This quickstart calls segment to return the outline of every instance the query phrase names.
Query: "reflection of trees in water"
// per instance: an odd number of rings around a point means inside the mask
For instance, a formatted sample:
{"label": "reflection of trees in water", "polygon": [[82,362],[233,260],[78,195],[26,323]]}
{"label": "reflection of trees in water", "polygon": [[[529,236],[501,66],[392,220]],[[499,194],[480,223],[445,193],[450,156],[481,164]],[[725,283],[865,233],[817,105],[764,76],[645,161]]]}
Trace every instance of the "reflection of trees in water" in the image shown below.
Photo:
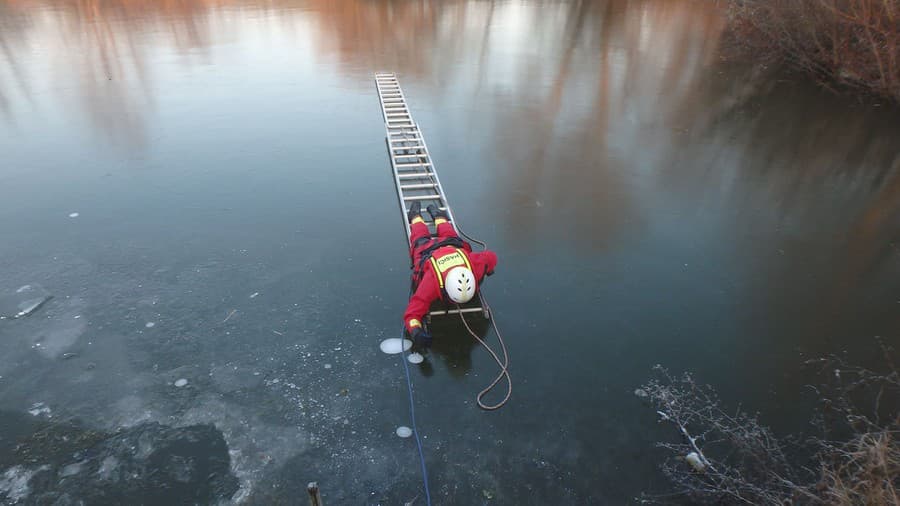
{"label": "reflection of trees in water", "polygon": [[510,231],[515,239],[526,240],[536,232],[537,213],[528,211],[538,205],[549,205],[562,212],[566,231],[577,231],[574,239],[588,247],[600,247],[626,228],[635,226],[639,214],[630,181],[633,169],[648,150],[663,159],[673,140],[653,137],[660,134],[663,126],[680,121],[681,104],[692,98],[696,83],[706,77],[705,66],[716,48],[722,24],[717,11],[699,8],[693,2],[614,2],[571,4],[567,12],[567,28],[544,62],[547,68],[542,74],[551,75],[548,93],[534,86],[534,75],[521,75],[514,87],[515,101],[533,106],[512,111],[498,123],[513,133],[500,136],[503,154],[513,154],[515,191],[507,196],[501,187],[498,193],[507,197],[509,207],[522,210],[513,214]]}
{"label": "reflection of trees in water", "polygon": [[[0,1],[0,16],[4,20],[0,36],[0,47],[14,76],[19,79],[21,88],[27,93],[30,88],[29,79],[36,79],[23,70],[37,59],[29,50],[27,42],[43,47],[45,57],[52,59],[49,66],[58,83],[75,80],[82,106],[95,126],[113,139],[124,140],[130,144],[143,142],[144,114],[154,103],[152,76],[146,62],[148,47],[142,40],[149,35],[167,37],[180,53],[209,48],[211,38],[208,19],[211,9],[224,3],[220,1],[166,0],[79,0],[72,2],[58,2],[22,0]],[[0,81],[0,111],[4,106],[4,90]],[[11,41],[19,42],[14,48]]]}
{"label": "reflection of trees in water", "polygon": [[15,51],[19,50],[26,32],[30,25],[30,19],[23,13],[0,2],[0,71],[6,66],[8,73],[0,72],[0,114],[11,120],[9,92],[4,91],[4,85],[16,87],[25,97],[29,97],[26,83],[27,79],[21,65],[15,57]]}
{"label": "reflection of trees in water", "polygon": [[459,5],[453,2],[445,4],[429,2],[395,2],[355,0],[338,2],[327,0],[310,0],[309,4],[320,23],[317,41],[322,52],[337,53],[340,63],[353,67],[363,65],[367,67],[399,70],[405,75],[420,77],[430,76],[441,48],[437,41],[441,31],[441,22],[446,20],[445,14]]}
{"label": "reflection of trees in water", "polygon": [[[895,142],[900,136],[900,127],[889,114],[863,114],[859,105],[829,97],[830,108],[823,108],[816,92],[776,90],[758,99],[770,102],[766,108],[755,112],[744,111],[717,124],[713,138],[724,144],[730,136],[732,152],[727,160],[741,176],[756,178],[758,189],[784,229],[791,230],[795,223],[815,224],[816,228],[789,235],[797,237],[794,262],[780,262],[777,257],[767,264],[772,284],[779,287],[785,279],[795,279],[788,270],[804,261],[823,274],[807,282],[817,290],[815,303],[802,309],[810,313],[808,320],[815,327],[808,335],[826,335],[843,324],[859,320],[845,308],[859,306],[859,301],[869,298],[874,303],[865,310],[874,310],[885,300],[892,300],[898,278],[897,245],[900,240],[900,146]],[[782,295],[772,295],[770,314],[796,319],[795,306]],[[762,255],[771,245],[750,245]],[[894,311],[895,328],[900,328],[900,312]],[[735,199],[742,198],[729,188]],[[866,332],[858,327],[850,332]]]}
{"label": "reflection of trees in water", "polygon": [[[497,49],[497,42],[492,40],[497,13],[521,9],[533,12],[531,7],[524,8],[513,3],[492,1],[409,1],[403,2],[360,0],[337,2],[326,0],[309,0],[310,12],[317,22],[318,30],[316,36],[319,52],[324,55],[337,55],[341,72],[356,77],[369,76],[373,71],[386,70],[395,71],[404,78],[427,83],[437,89],[446,89],[459,75],[460,67],[476,63],[481,72],[471,78],[477,80],[489,72],[490,52]],[[533,34],[536,40],[542,37],[545,24],[537,24],[528,28],[539,30]]]}

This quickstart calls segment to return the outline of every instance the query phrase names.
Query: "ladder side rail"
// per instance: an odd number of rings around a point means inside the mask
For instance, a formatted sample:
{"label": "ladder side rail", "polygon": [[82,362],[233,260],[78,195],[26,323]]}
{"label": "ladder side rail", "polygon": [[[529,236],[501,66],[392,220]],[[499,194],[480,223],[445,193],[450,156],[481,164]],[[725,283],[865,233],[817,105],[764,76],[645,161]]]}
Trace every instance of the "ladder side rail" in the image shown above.
{"label": "ladder side rail", "polygon": [[[450,220],[456,230],[456,221],[451,208],[445,198],[444,201],[446,207],[446,211]],[[431,167],[434,178],[438,185],[439,192],[443,195],[443,189],[439,179],[438,173],[435,166],[432,163]],[[486,306],[482,293],[480,288],[476,293],[478,300],[478,304],[483,310]],[[425,147],[425,151],[430,153],[430,150],[428,149],[424,134],[419,130],[422,145]],[[443,314],[449,314],[448,312]]]}
{"label": "ladder side rail", "polygon": [[[433,197],[419,200],[431,200],[436,202],[440,208],[446,212],[451,222],[455,223],[455,218],[449,205],[425,139],[420,127],[413,119],[408,107],[405,96],[395,74],[376,74],[376,82],[386,133],[385,139],[394,178],[395,187],[404,221],[408,244],[411,237],[410,223],[405,219],[408,212],[406,207],[407,197],[424,197],[428,195],[413,195],[422,188],[408,188],[409,195],[405,195],[400,176],[401,172],[399,165],[410,164],[410,159],[414,159],[428,173],[419,177],[434,183]],[[483,297],[478,290],[478,307],[451,309],[447,307],[426,313],[427,317],[460,313],[485,311]],[[394,151],[421,151],[420,153],[400,155]],[[394,146],[395,143],[411,144],[415,142],[419,146]],[[384,90],[381,86],[390,86],[391,90]],[[401,125],[391,125],[390,123],[409,123]],[[388,114],[398,120],[390,120]],[[398,119],[404,115],[406,119]],[[406,159],[402,163],[399,159]]]}
{"label": "ladder side rail", "polygon": [[[439,178],[438,173],[434,164],[431,160],[431,168],[432,176],[436,183],[438,192],[442,197],[443,203],[446,209],[445,209],[452,223],[456,222],[451,209],[444,195],[443,188]],[[421,142],[426,153],[431,153],[427,146],[424,136],[419,128]]]}

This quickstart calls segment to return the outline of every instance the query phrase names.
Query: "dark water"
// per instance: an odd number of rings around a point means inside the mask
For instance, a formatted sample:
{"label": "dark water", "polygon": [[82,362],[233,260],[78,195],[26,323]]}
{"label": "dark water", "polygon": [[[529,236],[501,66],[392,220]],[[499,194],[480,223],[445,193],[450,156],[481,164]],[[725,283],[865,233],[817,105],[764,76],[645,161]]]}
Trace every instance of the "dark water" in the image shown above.
{"label": "dark water", "polygon": [[[0,321],[0,448],[59,419],[100,449],[119,446],[136,435],[152,429],[174,439],[208,432],[210,462],[191,464],[202,470],[221,461],[220,432],[239,488],[201,486],[204,496],[163,496],[166,502],[216,501],[228,497],[247,504],[296,504],[308,481],[318,481],[329,504],[425,504],[414,441],[393,435],[397,426],[410,424],[402,364],[378,350],[380,340],[397,336],[406,297],[408,264],[372,76],[375,71],[396,71],[427,140],[460,225],[500,254],[500,265],[485,289],[512,354],[513,400],[498,413],[477,410],[473,396],[492,379],[497,368],[456,323],[439,328],[431,376],[412,370],[418,414],[434,504],[622,504],[645,491],[664,491],[654,441],[674,437],[632,393],[659,363],[717,386],[726,403],[756,411],[780,433],[804,429],[810,401],[800,366],[807,358],[845,350],[860,364],[877,362],[876,335],[895,344],[900,336],[900,117],[889,104],[861,103],[781,78],[750,79],[750,72],[719,57],[722,15],[697,2],[467,2],[7,1],[0,3],[0,286],[8,297],[24,284],[37,284],[55,297],[26,318]],[[86,490],[133,490],[102,477],[103,458],[34,444],[28,458],[8,457],[0,475],[0,498],[27,503],[40,491],[76,499]]]}

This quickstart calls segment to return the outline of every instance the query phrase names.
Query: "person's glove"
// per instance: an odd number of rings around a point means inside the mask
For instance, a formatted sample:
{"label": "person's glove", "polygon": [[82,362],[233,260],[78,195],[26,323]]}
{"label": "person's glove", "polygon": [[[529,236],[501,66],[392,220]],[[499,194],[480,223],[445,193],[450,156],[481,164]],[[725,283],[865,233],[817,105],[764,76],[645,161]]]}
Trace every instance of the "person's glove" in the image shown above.
{"label": "person's glove", "polygon": [[413,345],[412,350],[415,352],[419,352],[427,350],[432,344],[432,337],[430,333],[419,328],[413,336]]}

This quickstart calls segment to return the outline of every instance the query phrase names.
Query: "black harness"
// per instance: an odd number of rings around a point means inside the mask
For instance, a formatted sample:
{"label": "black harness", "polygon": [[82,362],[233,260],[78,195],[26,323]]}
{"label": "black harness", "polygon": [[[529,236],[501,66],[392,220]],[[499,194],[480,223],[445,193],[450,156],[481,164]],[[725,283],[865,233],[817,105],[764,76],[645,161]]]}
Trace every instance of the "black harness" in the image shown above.
{"label": "black harness", "polygon": [[[425,272],[425,265],[431,258],[434,252],[438,249],[445,246],[452,246],[458,248],[463,248],[465,244],[463,240],[457,237],[450,237],[438,241],[430,237],[423,237],[416,241],[416,243],[434,240],[434,243],[423,250],[418,265],[414,265],[412,277],[412,289],[414,292]],[[414,248],[418,245],[417,243]]]}

